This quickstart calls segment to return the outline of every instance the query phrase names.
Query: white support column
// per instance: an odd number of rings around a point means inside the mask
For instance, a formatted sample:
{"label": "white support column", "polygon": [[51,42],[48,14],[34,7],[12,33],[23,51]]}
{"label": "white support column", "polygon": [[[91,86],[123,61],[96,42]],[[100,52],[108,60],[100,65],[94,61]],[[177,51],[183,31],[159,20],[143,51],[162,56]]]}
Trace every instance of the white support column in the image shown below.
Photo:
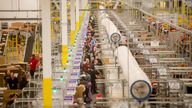
{"label": "white support column", "polygon": [[43,42],[42,40],[43,52],[42,56],[43,58],[43,107],[46,108],[52,108],[52,83],[51,74],[52,72],[51,57],[52,59],[51,54],[51,22],[50,5],[50,0],[40,0],[42,12],[41,14],[42,16],[42,38]]}
{"label": "white support column", "polygon": [[70,13],[71,21],[71,25],[70,38],[70,45],[74,45],[75,39],[75,34],[76,26],[75,13],[75,0],[70,0]]}
{"label": "white support column", "polygon": [[61,28],[62,42],[62,65],[65,67],[67,65],[68,51],[68,35],[67,31],[68,33],[67,26],[67,0],[61,0],[60,5],[60,9],[61,15],[60,13],[61,21]]}
{"label": "white support column", "polygon": [[79,17],[80,13],[79,15],[79,0],[76,0],[76,34],[79,30],[80,24]]}
{"label": "white support column", "polygon": [[[84,1],[80,0],[79,3],[79,9],[82,9],[83,7],[83,5]],[[80,11],[80,15],[82,15],[82,11]]]}
{"label": "white support column", "polygon": [[[83,3],[81,0],[80,3],[81,1],[80,6],[81,4],[80,9],[87,9],[87,4],[88,6],[87,2],[88,4],[88,0],[84,0]],[[86,11],[81,11],[80,18],[80,26],[84,18]]]}
{"label": "white support column", "polygon": [[[81,24],[83,19],[83,15],[84,11],[81,11],[79,12],[80,16],[79,21],[80,19],[80,26]],[[79,3],[79,9],[83,9],[83,7],[84,1],[80,0]]]}
{"label": "white support column", "polygon": [[86,0],[82,3],[82,9],[85,9],[86,5]]}

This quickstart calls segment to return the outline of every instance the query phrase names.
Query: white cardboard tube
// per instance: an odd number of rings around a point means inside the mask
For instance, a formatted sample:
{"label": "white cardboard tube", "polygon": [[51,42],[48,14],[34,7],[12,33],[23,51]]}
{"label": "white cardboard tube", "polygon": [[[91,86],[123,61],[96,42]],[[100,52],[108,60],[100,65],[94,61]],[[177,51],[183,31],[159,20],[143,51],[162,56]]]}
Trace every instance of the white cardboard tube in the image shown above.
{"label": "white cardboard tube", "polygon": [[123,71],[123,75],[125,80],[126,78],[129,82],[129,88],[130,88],[132,84],[136,81],[141,80],[143,80],[149,83],[150,85],[151,83],[149,79],[143,70],[141,69],[136,60],[133,56],[129,49],[127,49],[129,48],[125,46],[121,46],[119,47],[115,50],[115,55],[117,56],[117,60],[119,64]]}

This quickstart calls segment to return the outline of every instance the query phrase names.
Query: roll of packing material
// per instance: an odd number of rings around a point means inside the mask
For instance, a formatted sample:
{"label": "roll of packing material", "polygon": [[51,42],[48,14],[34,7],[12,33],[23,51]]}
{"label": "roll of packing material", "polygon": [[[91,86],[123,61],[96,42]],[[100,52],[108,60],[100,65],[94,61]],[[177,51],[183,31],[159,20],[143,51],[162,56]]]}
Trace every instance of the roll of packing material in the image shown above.
{"label": "roll of packing material", "polygon": [[122,69],[124,78],[125,79],[129,81],[129,88],[130,88],[132,84],[136,81],[141,80],[143,80],[150,84],[151,84],[150,80],[149,79],[142,69],[139,66],[136,60],[133,56],[129,49],[125,46],[122,46],[118,47],[115,51],[115,56],[117,56],[117,60],[119,64]]}
{"label": "roll of packing material", "polygon": [[101,23],[104,27],[105,28],[108,35],[109,40],[110,40],[112,35],[115,34],[119,34],[117,35],[121,36],[121,34],[117,28],[112,21],[108,18],[105,18],[101,20]]}

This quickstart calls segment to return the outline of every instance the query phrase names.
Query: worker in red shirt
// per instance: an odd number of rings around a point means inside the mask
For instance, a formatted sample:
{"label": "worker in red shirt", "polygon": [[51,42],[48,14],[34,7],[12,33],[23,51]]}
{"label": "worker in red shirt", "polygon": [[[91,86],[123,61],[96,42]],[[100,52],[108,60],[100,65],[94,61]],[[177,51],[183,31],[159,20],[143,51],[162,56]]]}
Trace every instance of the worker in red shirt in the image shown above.
{"label": "worker in red shirt", "polygon": [[34,78],[34,74],[38,66],[39,62],[39,61],[34,54],[31,56],[30,62],[29,60],[30,71],[31,77]]}

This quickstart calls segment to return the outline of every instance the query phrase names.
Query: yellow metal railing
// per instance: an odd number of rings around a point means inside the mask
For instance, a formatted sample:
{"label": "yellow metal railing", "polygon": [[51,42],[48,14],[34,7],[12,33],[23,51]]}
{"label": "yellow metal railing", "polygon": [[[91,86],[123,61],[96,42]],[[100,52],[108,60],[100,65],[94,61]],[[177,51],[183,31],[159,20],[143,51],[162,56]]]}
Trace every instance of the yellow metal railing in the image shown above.
{"label": "yellow metal railing", "polygon": [[33,50],[33,54],[38,54],[38,55],[42,53],[42,49],[41,51],[42,45],[40,39],[37,37],[35,40]]}
{"label": "yellow metal railing", "polygon": [[6,61],[7,63],[22,62],[23,60],[25,48],[26,37],[24,36],[23,36],[16,34],[8,34],[7,46],[6,47],[6,52],[5,57],[6,55]]}

